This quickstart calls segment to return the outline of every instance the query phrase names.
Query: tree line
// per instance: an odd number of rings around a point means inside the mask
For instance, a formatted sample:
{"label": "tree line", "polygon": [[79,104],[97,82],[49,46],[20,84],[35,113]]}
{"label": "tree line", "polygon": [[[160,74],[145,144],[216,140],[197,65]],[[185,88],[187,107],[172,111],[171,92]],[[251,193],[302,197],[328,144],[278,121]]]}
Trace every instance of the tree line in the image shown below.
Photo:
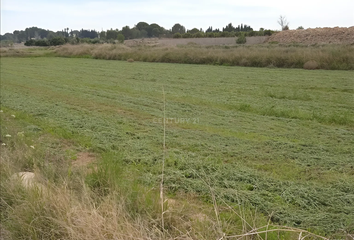
{"label": "tree line", "polygon": [[128,39],[151,38],[188,38],[217,37],[231,37],[243,35],[248,36],[258,36],[271,35],[274,31],[270,30],[266,30],[262,28],[255,32],[251,26],[241,24],[235,27],[230,23],[220,30],[218,29],[213,29],[211,26],[206,30],[195,28],[188,30],[182,25],[178,23],[174,24],[171,29],[166,29],[155,23],[149,24],[145,22],[139,22],[132,28],[126,26],[121,29],[109,29],[105,31],[87,30],[83,29],[79,30],[74,30],[67,28],[57,32],[36,27],[31,27],[24,30],[16,30],[12,33],[7,33],[3,35],[0,35],[0,40],[5,41],[11,41],[17,43],[26,42],[28,46],[34,45],[41,46],[60,45],[66,43],[80,43],[85,42],[89,43],[110,42],[123,42]]}

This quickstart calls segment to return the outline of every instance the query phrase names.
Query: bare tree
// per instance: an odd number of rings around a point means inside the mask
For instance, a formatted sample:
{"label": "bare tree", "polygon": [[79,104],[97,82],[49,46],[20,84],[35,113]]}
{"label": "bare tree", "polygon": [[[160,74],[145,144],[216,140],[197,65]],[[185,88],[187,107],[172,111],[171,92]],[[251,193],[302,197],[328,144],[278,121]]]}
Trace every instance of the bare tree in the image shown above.
{"label": "bare tree", "polygon": [[282,29],[283,30],[289,30],[289,23],[286,18],[286,16],[284,16],[280,15],[278,22]]}

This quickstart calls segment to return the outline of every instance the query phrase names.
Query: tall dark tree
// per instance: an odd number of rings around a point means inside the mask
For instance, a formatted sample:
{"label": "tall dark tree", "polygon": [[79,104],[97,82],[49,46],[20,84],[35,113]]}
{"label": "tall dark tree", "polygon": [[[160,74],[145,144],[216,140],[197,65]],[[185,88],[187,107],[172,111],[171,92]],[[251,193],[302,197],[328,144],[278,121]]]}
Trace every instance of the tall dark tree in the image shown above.
{"label": "tall dark tree", "polygon": [[204,32],[208,33],[209,32],[213,32],[213,28],[211,26]]}
{"label": "tall dark tree", "polygon": [[223,27],[223,32],[231,32],[235,31],[235,29],[232,24],[233,23],[229,23],[224,29]]}
{"label": "tall dark tree", "polygon": [[148,31],[146,30],[149,26],[149,24],[145,22],[139,22],[136,26],[137,29],[141,31],[144,30]]}
{"label": "tall dark tree", "polygon": [[123,27],[121,32],[124,36],[125,39],[130,39],[132,35],[132,34],[131,30],[129,26],[124,26],[126,27]]}
{"label": "tall dark tree", "polygon": [[183,34],[187,31],[186,30],[185,27],[178,23],[176,23],[172,28],[172,34],[178,33]]}

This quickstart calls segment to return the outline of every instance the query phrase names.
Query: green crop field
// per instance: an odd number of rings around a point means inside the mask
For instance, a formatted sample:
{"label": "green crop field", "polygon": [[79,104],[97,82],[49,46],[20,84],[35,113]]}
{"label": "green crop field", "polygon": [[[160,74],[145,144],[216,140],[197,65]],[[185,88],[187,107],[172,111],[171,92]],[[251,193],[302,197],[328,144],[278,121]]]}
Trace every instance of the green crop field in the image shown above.
{"label": "green crop field", "polygon": [[101,154],[112,153],[119,155],[121,159],[119,163],[137,169],[140,183],[147,186],[158,186],[160,179],[163,150],[163,87],[166,100],[166,146],[165,187],[171,195],[181,191],[195,193],[210,202],[210,185],[218,198],[232,205],[242,205],[271,217],[273,223],[306,229],[325,235],[341,232],[354,233],[354,80],[352,71],[341,71],[236,67],[112,61],[91,59],[47,57],[29,58],[9,58],[1,58],[1,108],[8,112],[15,111],[19,119],[30,116],[34,125],[67,139],[73,139],[90,151]]}

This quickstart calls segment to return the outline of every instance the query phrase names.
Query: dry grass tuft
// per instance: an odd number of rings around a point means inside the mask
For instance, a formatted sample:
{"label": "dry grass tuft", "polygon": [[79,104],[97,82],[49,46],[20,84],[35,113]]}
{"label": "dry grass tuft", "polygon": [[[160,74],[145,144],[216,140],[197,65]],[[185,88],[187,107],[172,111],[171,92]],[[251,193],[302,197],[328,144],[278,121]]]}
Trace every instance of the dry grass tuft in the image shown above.
{"label": "dry grass tuft", "polygon": [[130,63],[134,62],[134,59],[130,58],[126,60],[128,61],[126,62],[132,62]]}
{"label": "dry grass tuft", "polygon": [[309,70],[314,70],[319,68],[319,66],[317,62],[313,60],[309,60],[311,61],[307,61],[304,65],[303,68]]}

